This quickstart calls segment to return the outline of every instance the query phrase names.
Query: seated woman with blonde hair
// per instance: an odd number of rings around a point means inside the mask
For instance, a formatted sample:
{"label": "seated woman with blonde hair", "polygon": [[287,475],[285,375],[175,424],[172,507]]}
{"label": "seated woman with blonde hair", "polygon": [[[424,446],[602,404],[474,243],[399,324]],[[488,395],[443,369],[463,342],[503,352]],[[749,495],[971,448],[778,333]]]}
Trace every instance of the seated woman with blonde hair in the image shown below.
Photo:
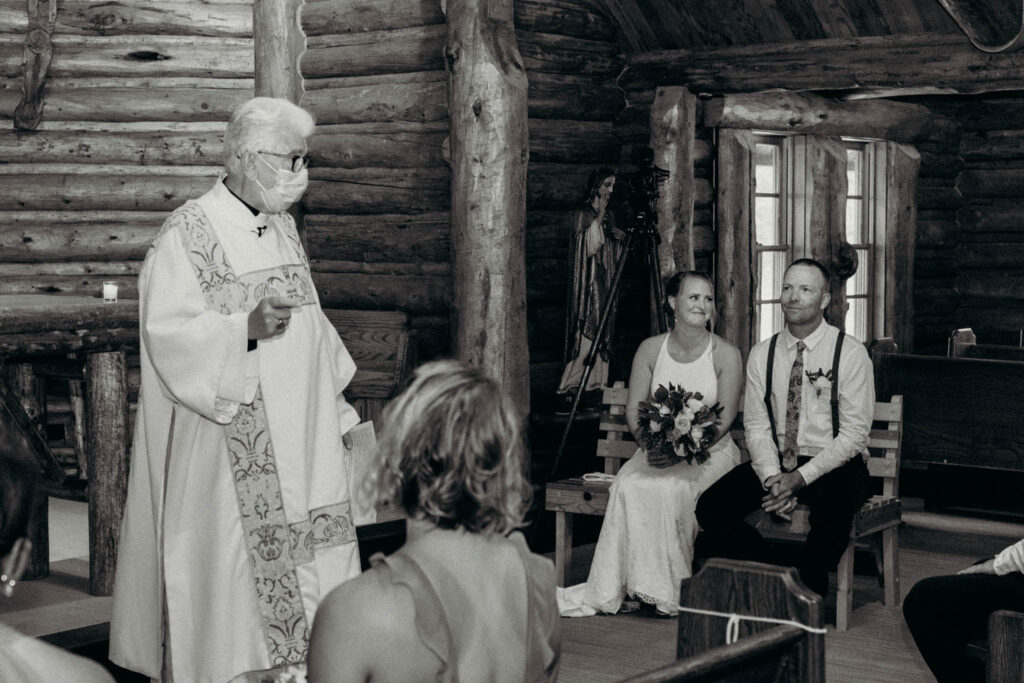
{"label": "seated woman with blonde hair", "polygon": [[371,480],[379,499],[399,506],[408,515],[406,543],[391,556],[372,556],[370,570],[334,589],[321,603],[314,622],[309,650],[308,675],[309,681],[554,681],[559,661],[558,622],[553,564],[530,552],[518,527],[522,526],[531,491],[523,473],[523,450],[520,421],[508,395],[495,381],[462,364],[442,360],[419,367],[411,385],[386,408],[376,471]]}

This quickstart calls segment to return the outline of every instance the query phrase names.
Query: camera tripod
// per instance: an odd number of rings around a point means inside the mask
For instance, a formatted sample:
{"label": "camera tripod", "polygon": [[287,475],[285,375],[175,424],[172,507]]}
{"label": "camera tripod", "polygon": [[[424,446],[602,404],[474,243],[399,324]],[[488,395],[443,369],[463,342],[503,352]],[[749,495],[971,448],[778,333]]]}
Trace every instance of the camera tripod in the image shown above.
{"label": "camera tripod", "polygon": [[627,231],[623,240],[606,301],[600,315],[593,342],[585,359],[582,374],[572,402],[567,423],[548,479],[553,481],[560,466],[569,435],[577,414],[583,393],[599,354],[603,351],[608,341],[604,333],[617,302],[625,265],[632,251],[636,249],[648,276],[650,301],[657,318],[659,332],[667,330],[667,319],[663,304],[664,295],[657,250],[660,238],[655,228],[657,216],[647,211],[638,211],[634,225]]}

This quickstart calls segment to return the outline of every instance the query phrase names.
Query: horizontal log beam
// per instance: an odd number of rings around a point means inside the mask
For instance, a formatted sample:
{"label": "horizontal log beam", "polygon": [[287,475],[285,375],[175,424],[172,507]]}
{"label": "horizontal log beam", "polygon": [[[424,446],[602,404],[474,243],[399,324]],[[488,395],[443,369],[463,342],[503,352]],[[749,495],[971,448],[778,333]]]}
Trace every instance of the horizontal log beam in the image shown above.
{"label": "horizontal log beam", "polygon": [[[53,58],[48,71],[54,78],[100,76],[133,76],[148,75],[222,77],[229,78],[252,77],[254,72],[253,40],[242,38],[189,36],[119,36],[101,37],[71,36],[55,34],[53,38]],[[20,75],[24,38],[0,35],[0,75],[13,78]]]}
{"label": "horizontal log beam", "polygon": [[[82,35],[182,35],[252,37],[252,3],[240,2],[211,4],[170,0],[145,5],[124,0],[97,2],[93,0],[61,0],[54,35]],[[15,33],[23,32],[27,25],[24,0],[0,0],[0,26]]]}
{"label": "horizontal log beam", "polygon": [[995,242],[993,243],[977,243],[961,244],[956,253],[956,265],[961,269],[978,269],[1003,268],[1008,269],[1019,268],[1024,262],[1024,242],[1007,242],[1001,243]]}
{"label": "horizontal log beam", "polygon": [[568,74],[586,77],[603,77],[613,80],[622,69],[624,62],[616,44],[605,41],[590,40],[576,37],[517,30],[516,38],[527,74],[538,72]]}
{"label": "horizontal log beam", "polygon": [[221,163],[224,156],[223,133],[218,131],[174,132],[108,132],[43,130],[34,132],[10,131],[0,137],[0,163],[16,163],[28,159],[35,163],[83,163],[153,165],[215,165]]}
{"label": "horizontal log beam", "polygon": [[419,131],[405,131],[398,128],[392,132],[345,132],[325,131],[324,128],[338,129],[338,126],[319,127],[310,143],[310,157],[312,165],[340,168],[381,167],[399,168],[444,166],[443,146],[448,134],[446,125],[441,130]]}
{"label": "horizontal log beam", "polygon": [[300,72],[307,78],[347,77],[438,70],[445,69],[442,56],[446,29],[444,24],[384,31],[376,31],[314,37],[307,39],[307,49],[300,59]]}
{"label": "horizontal log beam", "polygon": [[36,333],[56,328],[66,330],[138,327],[138,306],[133,302],[118,302],[106,305],[98,298],[98,293],[85,299],[59,296],[16,296],[0,297],[0,319],[4,319],[3,334]]}
{"label": "horizontal log beam", "polygon": [[390,260],[411,263],[421,261],[447,261],[450,257],[450,219],[447,211],[414,215],[389,214],[348,216],[324,214],[308,214],[305,218],[305,237],[310,259],[336,259],[369,262]]}
{"label": "horizontal log beam", "polygon": [[995,202],[981,206],[966,206],[959,213],[960,227],[966,233],[1014,233],[1024,235],[1024,223],[1021,219],[1019,201],[1012,198],[1008,200]]}
{"label": "horizontal log beam", "polygon": [[302,203],[308,213],[368,214],[373,213],[409,213],[414,214],[446,210],[449,203],[449,180],[447,168],[388,169],[384,168],[339,169],[313,168],[310,172],[310,184]]}
{"label": "horizontal log beam", "polygon": [[318,124],[358,123],[372,121],[408,121],[421,122],[447,120],[447,85],[443,71],[416,73],[417,79],[412,81],[406,73],[392,80],[382,76],[376,83],[368,83],[364,80],[358,83],[345,83],[345,79],[331,79],[332,87],[311,89],[309,80],[300,104],[314,113]]}
{"label": "horizontal log beam", "polygon": [[1001,169],[982,169],[966,170],[960,174],[957,184],[961,192],[972,199],[984,197],[1001,198],[1018,198],[1024,194],[1024,169],[1005,168]]}
{"label": "horizontal log beam", "polygon": [[21,211],[28,210],[105,210],[172,211],[186,200],[199,197],[210,188],[216,175],[126,175],[40,174],[0,174],[0,210]]}
{"label": "horizontal log beam", "polygon": [[628,90],[650,90],[659,85],[685,85],[693,91],[715,94],[782,89],[799,91],[810,90],[856,90],[881,89],[869,94],[926,93],[967,94],[1024,89],[1024,53],[992,54],[979,53],[961,34],[937,34],[927,33],[813,40],[712,49],[659,51],[633,56],[620,78],[620,85]]}
{"label": "horizontal log beam", "polygon": [[440,315],[448,312],[450,304],[450,278],[446,276],[396,275],[373,275],[361,273],[314,273],[313,277],[322,305],[328,308],[343,308],[385,310],[401,310],[413,315]]}
{"label": "horizontal log beam", "polygon": [[950,138],[955,132],[956,124],[935,114],[925,106],[911,103],[880,100],[841,101],[807,93],[773,91],[760,93],[736,93],[713,98],[704,102],[704,125],[710,127],[768,130],[817,135],[867,137],[902,142],[917,142],[935,135],[937,128],[941,127]]}
{"label": "horizontal log beam", "polygon": [[[88,121],[111,122],[144,121],[196,121],[225,122],[236,106],[252,97],[252,89],[175,87],[165,88],[114,87],[78,88],[63,87],[59,82],[48,82],[44,99],[43,128],[48,121]],[[0,89],[0,120],[9,119],[18,99],[17,90]]]}
{"label": "horizontal log beam", "polygon": [[70,275],[20,275],[0,278],[0,296],[52,295],[97,298],[102,297],[102,287],[104,282],[111,281],[118,285],[118,298],[128,300],[138,299],[138,275],[84,274]]}
{"label": "horizontal log beam", "polygon": [[547,119],[530,119],[528,123],[530,140],[530,160],[538,162],[548,161],[566,163],[588,163],[614,166],[618,160],[621,153],[621,142],[615,134],[611,122],[600,122]]}
{"label": "horizontal log beam", "polygon": [[389,30],[445,23],[444,15],[441,10],[441,4],[435,0],[323,0],[319,1],[307,1],[301,9],[300,24],[308,37],[332,34]]}
{"label": "horizontal log beam", "polygon": [[14,334],[0,334],[0,355],[11,358],[46,356],[57,356],[69,353],[94,352],[138,348],[138,327],[137,322],[134,327],[98,330],[60,331],[34,334],[30,336]]}
{"label": "horizontal log beam", "polygon": [[997,130],[965,134],[961,141],[960,151],[965,161],[970,162],[999,161],[1016,161],[1024,158],[1024,130],[1014,129],[1012,130]]}
{"label": "horizontal log beam", "polygon": [[571,74],[552,74],[540,72],[530,72],[528,80],[528,111],[531,118],[565,119],[595,121],[613,121],[626,107],[625,95],[612,79],[586,78]]}

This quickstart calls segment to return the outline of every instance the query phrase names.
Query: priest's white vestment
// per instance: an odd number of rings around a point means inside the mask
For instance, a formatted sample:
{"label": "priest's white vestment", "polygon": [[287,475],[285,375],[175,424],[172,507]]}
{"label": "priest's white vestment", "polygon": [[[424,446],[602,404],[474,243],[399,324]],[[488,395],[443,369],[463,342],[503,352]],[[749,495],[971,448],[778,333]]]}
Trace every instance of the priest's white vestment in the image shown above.
{"label": "priest's white vestment", "polygon": [[[341,437],[360,420],[341,394],[356,370],[351,357],[320,305],[293,219],[285,213],[255,216],[219,181],[211,191],[173,212],[152,245],[140,273],[141,387],[114,590],[110,659],[121,666],[158,678],[168,668],[175,681],[223,683],[243,673],[303,663],[314,614],[321,596],[360,571],[347,468],[352,468]],[[301,301],[283,334],[259,341],[255,350],[247,350],[249,312],[266,296],[288,296]],[[163,645],[169,654],[165,669]]]}

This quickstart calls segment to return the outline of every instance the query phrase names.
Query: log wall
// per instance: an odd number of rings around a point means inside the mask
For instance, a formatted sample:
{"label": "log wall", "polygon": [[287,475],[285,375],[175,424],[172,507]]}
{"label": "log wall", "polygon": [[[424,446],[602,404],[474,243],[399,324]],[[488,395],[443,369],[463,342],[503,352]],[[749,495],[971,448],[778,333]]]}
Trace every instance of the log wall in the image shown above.
{"label": "log wall", "polygon": [[955,178],[957,192],[963,198],[956,214],[959,232],[952,269],[959,298],[951,328],[973,327],[980,343],[1018,345],[1024,324],[1024,224],[1021,220],[1020,199],[1024,192],[1024,133],[1021,116],[1024,112],[1024,97],[1020,93],[972,98],[953,103],[951,107],[964,131],[959,151],[963,163]]}
{"label": "log wall", "polygon": [[136,298],[136,275],[145,251],[168,212],[208,189],[221,164],[223,127],[233,107],[253,94],[252,6],[247,0],[209,2],[128,0],[106,3],[70,0],[60,3],[53,35],[53,56],[46,76],[41,123],[36,131],[18,131],[12,127],[12,115],[20,97],[27,18],[24,0],[0,0],[0,294],[55,293],[100,296],[102,280],[117,281],[121,298]]}
{"label": "log wall", "polygon": [[[305,202],[307,243],[322,299],[332,307],[397,309],[408,312],[421,359],[450,353],[449,313],[451,305],[449,169],[446,160],[448,131],[447,78],[442,60],[446,26],[437,0],[310,0],[302,7],[301,20],[308,47],[300,62],[305,91],[301,103],[313,111],[319,124],[311,149],[311,183]],[[527,304],[533,394],[551,394],[560,375],[568,252],[568,215],[592,167],[616,164],[620,149],[611,124],[625,104],[613,81],[623,67],[612,25],[591,0],[517,0],[514,5],[517,44],[527,70],[530,149],[527,186]]]}
{"label": "log wall", "polygon": [[[147,249],[169,211],[206,191],[221,169],[224,126],[233,108],[253,95],[252,0],[121,0],[99,3],[82,0],[61,0],[52,36],[52,60],[46,73],[41,121],[35,131],[15,130],[12,117],[21,97],[28,18],[25,0],[0,0],[0,294],[65,294],[100,297],[103,280],[117,282],[121,299],[137,299],[137,275]],[[67,439],[53,443],[70,468],[77,449],[70,443],[72,402],[66,382],[49,382],[50,424],[65,424]],[[128,355],[129,399],[133,405],[138,391],[138,353]]]}

